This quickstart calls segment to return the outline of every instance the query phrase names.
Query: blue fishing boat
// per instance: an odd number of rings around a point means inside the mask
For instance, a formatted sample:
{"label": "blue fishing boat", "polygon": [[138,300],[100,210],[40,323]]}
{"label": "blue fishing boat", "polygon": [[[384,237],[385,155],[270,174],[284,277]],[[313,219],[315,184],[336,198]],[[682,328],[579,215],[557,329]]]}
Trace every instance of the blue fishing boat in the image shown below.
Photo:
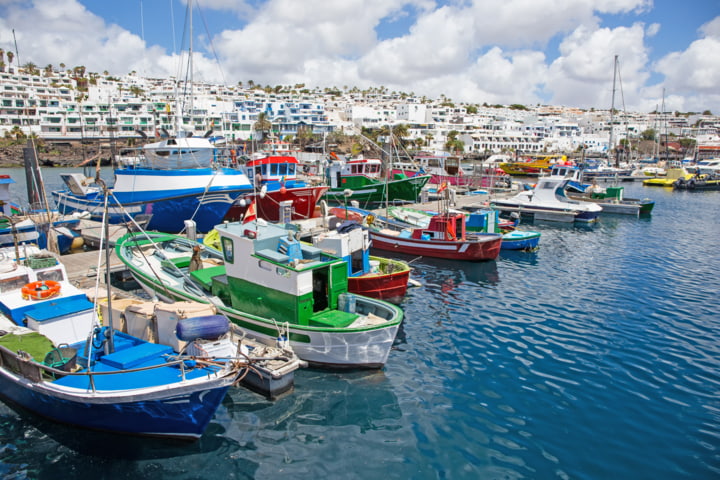
{"label": "blue fishing boat", "polygon": [[[136,164],[121,167],[115,170],[115,179],[109,202],[109,223],[124,223],[138,215],[150,216],[146,229],[168,232],[181,232],[185,225],[184,221],[190,219],[195,221],[199,232],[208,232],[223,220],[236,199],[243,194],[252,192],[253,188],[245,173],[237,169],[214,166],[210,155],[203,151],[215,148],[207,139],[203,139],[202,146],[193,141],[194,148],[180,148],[165,141],[163,150],[160,145],[152,144],[146,149],[147,154],[139,157]],[[91,219],[102,221],[104,197],[101,186],[93,185],[82,173],[61,174],[66,188],[51,192],[60,213],[89,212]],[[163,162],[156,162],[153,158],[160,158]],[[188,168],[193,161],[196,166]]]}
{"label": "blue fishing boat", "polygon": [[63,217],[52,211],[48,214],[46,210],[36,212],[32,214],[26,214],[18,205],[11,201],[10,186],[16,182],[8,175],[0,175],[0,247],[13,246],[15,242],[23,244],[33,244],[43,249],[47,248],[51,236],[57,245],[57,251],[62,254],[69,252],[73,248],[79,248],[82,244],[82,238],[77,230],[80,221],[79,217],[67,216]]}
{"label": "blue fishing boat", "polygon": [[100,323],[95,306],[84,293],[69,282],[64,266],[49,251],[22,258],[18,247],[0,254],[0,388],[0,395],[12,405],[18,405],[39,415],[72,426],[116,433],[184,439],[195,439],[201,436],[229,389],[238,379],[242,369],[237,362],[213,362],[176,355],[170,345],[152,343],[115,330],[111,318],[104,319],[105,326]]}
{"label": "blue fishing boat", "polygon": [[[195,220],[197,231],[207,233],[223,220],[236,199],[242,194],[252,192],[253,188],[245,173],[237,169],[219,167],[216,162],[217,151],[210,137],[212,130],[199,137],[182,129],[182,115],[178,104],[176,115],[176,136],[143,145],[142,154],[126,165],[115,170],[115,180],[109,200],[109,223],[124,223],[138,215],[150,216],[145,229],[176,233],[185,230],[185,220]],[[100,221],[103,214],[103,187],[91,186],[86,178],[80,174],[61,175],[66,188],[52,193],[61,214],[88,210],[94,220]],[[192,111],[193,85],[192,53],[190,54],[188,72],[191,90],[188,97]],[[192,25],[192,2],[188,3],[188,22]],[[192,36],[189,51],[192,52]]]}

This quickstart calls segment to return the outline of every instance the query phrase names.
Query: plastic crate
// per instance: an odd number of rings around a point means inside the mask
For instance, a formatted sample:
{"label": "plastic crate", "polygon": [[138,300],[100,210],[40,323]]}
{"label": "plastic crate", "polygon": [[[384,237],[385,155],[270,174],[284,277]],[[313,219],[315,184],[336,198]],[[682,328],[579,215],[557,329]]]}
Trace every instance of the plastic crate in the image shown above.
{"label": "plastic crate", "polygon": [[58,264],[58,260],[54,257],[50,256],[29,256],[25,261],[25,265],[33,269],[39,269],[46,268],[54,266]]}

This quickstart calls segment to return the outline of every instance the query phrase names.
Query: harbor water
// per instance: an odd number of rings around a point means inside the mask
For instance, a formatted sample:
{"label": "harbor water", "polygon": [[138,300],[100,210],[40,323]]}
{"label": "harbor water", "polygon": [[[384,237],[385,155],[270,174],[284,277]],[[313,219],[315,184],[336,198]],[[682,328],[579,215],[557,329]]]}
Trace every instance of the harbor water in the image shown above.
{"label": "harbor water", "polygon": [[294,391],[272,402],[243,389],[232,390],[201,440],[191,444],[129,438],[74,430],[0,404],[0,476],[13,479],[42,478],[265,479],[269,478],[418,479],[720,479],[720,256],[718,252],[720,233],[720,192],[689,192],[625,183],[625,197],[650,197],[657,202],[651,217],[603,216],[596,225],[572,226],[545,223],[524,226],[543,233],[538,252],[502,252],[497,261],[474,263],[413,259],[413,278],[423,285],[410,290],[402,305],[406,317],[384,370],[377,371],[330,372],[311,369],[297,371]]}

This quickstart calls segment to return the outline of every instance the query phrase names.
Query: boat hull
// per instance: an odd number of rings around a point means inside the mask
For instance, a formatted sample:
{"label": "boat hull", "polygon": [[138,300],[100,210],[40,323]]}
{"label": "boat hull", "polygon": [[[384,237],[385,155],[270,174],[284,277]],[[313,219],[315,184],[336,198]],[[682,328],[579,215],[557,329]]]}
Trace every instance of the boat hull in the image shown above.
{"label": "boat hull", "polygon": [[235,221],[241,219],[251,202],[255,200],[257,216],[271,222],[280,222],[280,202],[292,201],[292,211],[291,220],[301,220],[315,217],[317,203],[328,188],[327,186],[306,186],[297,188],[279,189],[269,191],[263,196],[252,194],[241,196],[245,201],[245,205],[240,205],[239,199],[235,201],[225,216],[226,221]]}
{"label": "boat hull", "polygon": [[[341,204],[348,200],[356,200],[360,202],[381,202],[399,200],[414,202],[418,199],[421,191],[430,179],[430,175],[421,175],[412,177],[390,180],[386,182],[375,180],[362,176],[351,176],[342,178],[342,188],[331,188],[324,194],[324,198],[331,202]],[[352,194],[348,197],[344,196],[347,189],[351,190]]]}
{"label": "boat hull", "polygon": [[593,211],[580,211],[567,208],[558,208],[544,207],[536,205],[527,205],[511,202],[506,202],[502,200],[496,200],[490,205],[495,209],[506,212],[516,212],[522,215],[528,215],[540,220],[546,220],[564,222],[572,222],[591,223],[596,221],[601,210]]}
{"label": "boat hull", "polygon": [[[185,227],[184,220],[193,219],[199,232],[206,233],[222,222],[230,207],[240,195],[252,192],[252,187],[245,174],[234,169],[221,169],[202,168],[178,170],[125,169],[115,170],[116,180],[108,202],[108,212],[109,224],[126,223],[129,216],[152,215],[146,229],[174,233],[182,231]],[[104,204],[103,194],[97,188],[87,189],[83,194],[71,188],[52,192],[59,212],[65,214],[77,212],[88,212],[93,220],[102,221]],[[72,184],[71,179],[64,179],[68,185]]]}
{"label": "boat hull", "polygon": [[518,231],[514,231],[503,234],[503,237],[501,245],[501,250],[534,250],[538,248],[540,238],[541,234],[537,232],[530,232]]}
{"label": "boat hull", "polygon": [[[312,366],[328,368],[364,368],[373,369],[382,368],[386,362],[399,327],[399,323],[390,326],[371,330],[360,329],[356,330],[334,331],[316,327],[303,327],[288,325],[290,345],[298,357]],[[253,337],[264,343],[275,342],[277,338],[279,322],[243,313],[228,307],[218,307],[219,312],[225,315],[237,326],[252,333]],[[167,288],[134,273],[133,275],[147,293],[155,296],[164,301],[198,301],[208,303],[206,298]],[[366,298],[357,302],[359,307],[374,299]]]}
{"label": "boat hull", "polygon": [[649,199],[632,199],[614,200],[611,198],[595,198],[585,195],[569,195],[569,198],[581,201],[594,203],[602,207],[602,213],[613,214],[640,215],[646,215],[651,213],[654,207],[655,202]]}
{"label": "boat hull", "polygon": [[[469,186],[477,183],[477,179],[473,176],[444,174],[438,173],[431,173],[429,183],[439,185],[443,183],[454,186]],[[404,175],[408,177],[417,174],[417,171],[408,170],[400,168],[394,168],[392,171],[393,175]]]}
{"label": "boat hull", "polygon": [[216,383],[210,387],[206,381],[201,389],[190,384],[169,395],[166,388],[148,389],[144,392],[123,393],[122,389],[116,393],[99,391],[95,394],[88,393],[87,389],[53,388],[53,384],[34,383],[3,368],[0,371],[0,395],[5,398],[43,417],[62,423],[88,429],[134,435],[186,439],[190,440],[199,438],[211,420],[231,384],[227,378],[218,378]]}
{"label": "boat hull", "polygon": [[370,256],[370,259],[380,262],[380,271],[387,271],[387,265],[396,265],[397,271],[390,273],[369,273],[357,276],[348,277],[348,290],[352,293],[395,303],[400,303],[406,294],[408,286],[410,273],[410,269],[406,264],[388,259],[378,257]]}
{"label": "boat hull", "polygon": [[457,260],[474,261],[494,260],[498,257],[501,247],[502,236],[498,234],[487,234],[487,238],[483,235],[478,235],[479,241],[449,241],[406,238],[376,230],[370,230],[370,236],[373,242],[372,246],[374,249],[393,252],[399,252],[405,254]]}

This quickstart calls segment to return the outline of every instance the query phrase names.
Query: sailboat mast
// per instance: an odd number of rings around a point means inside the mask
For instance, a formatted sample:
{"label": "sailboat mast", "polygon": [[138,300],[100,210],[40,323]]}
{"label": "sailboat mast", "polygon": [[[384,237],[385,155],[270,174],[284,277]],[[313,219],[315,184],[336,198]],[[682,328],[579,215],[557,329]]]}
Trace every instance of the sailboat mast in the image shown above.
{"label": "sailboat mast", "polygon": [[193,63],[193,10],[192,0],[189,0],[188,4],[189,12],[189,70],[190,84],[190,99],[189,106],[191,129],[193,125],[193,114],[194,104],[193,94],[194,90]]}
{"label": "sailboat mast", "polygon": [[614,159],[615,166],[618,167],[619,165],[617,157],[614,154],[614,140],[613,136],[614,130],[614,106],[616,87],[617,68],[618,60],[618,55],[615,55],[614,60],[613,81],[612,94],[610,116],[610,128],[608,158],[610,160]]}

